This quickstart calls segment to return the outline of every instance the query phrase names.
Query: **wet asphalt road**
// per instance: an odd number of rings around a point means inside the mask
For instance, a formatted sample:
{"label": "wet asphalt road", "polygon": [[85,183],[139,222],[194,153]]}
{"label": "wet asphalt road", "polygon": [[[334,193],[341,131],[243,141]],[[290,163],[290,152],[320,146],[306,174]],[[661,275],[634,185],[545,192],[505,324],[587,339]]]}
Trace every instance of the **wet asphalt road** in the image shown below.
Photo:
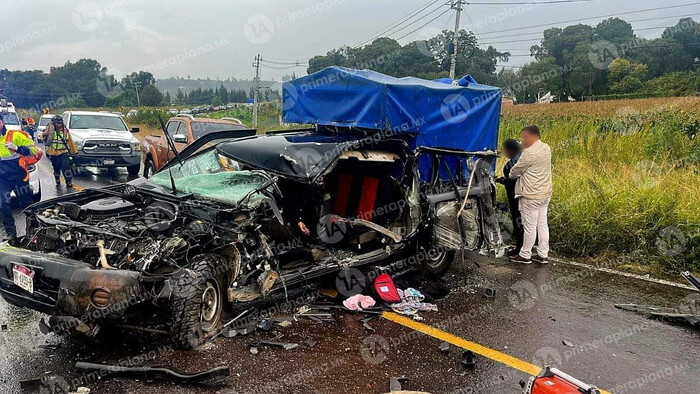
{"label": "wet asphalt road", "polygon": [[[462,351],[452,346],[448,355],[437,350],[441,341],[382,318],[375,318],[368,323],[373,332],[358,321],[363,315],[337,311],[333,313],[335,321],[319,323],[303,318],[288,327],[275,327],[272,331],[231,339],[219,338],[194,351],[174,351],[166,339],[153,334],[125,333],[111,334],[94,343],[40,334],[37,323],[41,314],[12,306],[0,299],[0,324],[7,324],[7,330],[0,331],[0,393],[19,393],[19,381],[52,371],[70,382],[80,382],[97,393],[213,393],[266,392],[377,393],[389,392],[390,377],[407,376],[403,389],[441,393],[520,393],[519,381],[528,377],[522,372],[480,356],[474,369],[464,368],[460,362]],[[422,313],[425,324],[537,365],[552,364],[582,380],[617,393],[697,393],[700,386],[700,330],[657,321],[612,307],[617,303],[637,303],[679,308],[699,298],[700,293],[684,289],[558,263],[547,266],[516,266],[503,260],[478,257],[480,268],[471,263],[466,266],[467,282],[460,263],[456,262],[446,278],[451,294],[437,302],[440,312]],[[232,374],[221,387],[186,387],[165,383],[148,383],[122,378],[97,379],[96,375],[82,375],[72,367],[76,361],[168,366],[190,372],[218,366],[230,366]],[[83,187],[99,186],[128,180],[125,170],[114,173],[98,170],[77,179],[75,183]],[[251,354],[246,346],[252,342],[271,338],[300,343],[300,347],[291,351],[262,347],[257,355]],[[65,185],[56,191],[47,159],[40,166],[44,199],[65,192]],[[482,292],[487,288],[496,289],[496,298],[486,298]],[[38,348],[44,344],[59,344],[56,350]]]}

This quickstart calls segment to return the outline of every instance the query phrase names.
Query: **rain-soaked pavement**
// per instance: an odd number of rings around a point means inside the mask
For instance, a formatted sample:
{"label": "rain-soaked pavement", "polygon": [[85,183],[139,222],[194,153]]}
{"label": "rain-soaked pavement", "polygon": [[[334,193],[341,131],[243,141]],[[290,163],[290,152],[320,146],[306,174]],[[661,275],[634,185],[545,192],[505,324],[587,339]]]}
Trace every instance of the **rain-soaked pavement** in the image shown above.
{"label": "rain-soaked pavement", "polygon": [[[520,371],[481,356],[472,370],[461,366],[461,349],[451,346],[448,355],[439,351],[441,341],[380,317],[368,321],[370,330],[359,321],[364,315],[335,311],[333,322],[315,322],[303,317],[291,325],[232,339],[219,338],[194,351],[173,351],[166,338],[154,334],[112,333],[95,342],[41,335],[37,323],[42,316],[29,310],[17,308],[0,299],[0,323],[8,327],[0,332],[0,393],[19,393],[19,380],[41,376],[49,370],[70,382],[88,387],[95,393],[287,393],[313,392],[332,393],[388,393],[390,377],[406,376],[403,389],[439,393],[520,393],[519,381],[528,377]],[[456,263],[445,278],[452,292],[438,302],[439,312],[422,313],[423,323],[464,339],[537,365],[552,364],[582,380],[616,393],[697,393],[700,382],[698,363],[700,352],[700,330],[656,321],[614,308],[615,303],[634,303],[673,307],[686,306],[700,295],[691,290],[579,267],[560,262],[548,265],[516,266],[505,261],[479,257],[480,268],[470,262],[465,271]],[[80,374],[73,366],[76,361],[84,361],[133,365],[166,366],[189,372],[227,365],[233,372],[224,385],[212,387],[180,386],[167,383],[150,383],[124,378],[100,378],[94,374]],[[126,174],[96,171],[75,181],[83,188],[128,180]],[[300,343],[293,351],[260,346],[257,356],[248,351],[248,345],[263,338]],[[56,194],[48,162],[42,161],[44,199]],[[483,294],[486,288],[496,289],[496,296],[490,299]],[[60,344],[55,350],[38,347],[46,344]],[[272,311],[277,304],[266,305]]]}

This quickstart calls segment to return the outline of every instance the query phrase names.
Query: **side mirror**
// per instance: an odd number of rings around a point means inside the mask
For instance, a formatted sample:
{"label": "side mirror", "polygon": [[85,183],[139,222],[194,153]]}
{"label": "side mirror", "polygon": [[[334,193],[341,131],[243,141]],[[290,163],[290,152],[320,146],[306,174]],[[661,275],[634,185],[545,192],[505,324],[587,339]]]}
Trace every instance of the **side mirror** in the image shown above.
{"label": "side mirror", "polygon": [[133,127],[131,130],[132,133],[138,133],[140,132],[140,128],[138,127]]}
{"label": "side mirror", "polygon": [[177,143],[187,143],[187,136],[183,134],[174,134],[173,137],[173,141]]}

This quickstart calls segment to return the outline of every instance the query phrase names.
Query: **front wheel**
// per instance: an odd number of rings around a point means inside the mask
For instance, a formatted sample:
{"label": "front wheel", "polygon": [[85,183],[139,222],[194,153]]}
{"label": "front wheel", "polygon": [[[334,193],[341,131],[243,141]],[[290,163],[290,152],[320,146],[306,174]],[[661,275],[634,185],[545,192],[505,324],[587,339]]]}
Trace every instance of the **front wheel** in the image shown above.
{"label": "front wheel", "polygon": [[173,289],[170,311],[171,317],[170,325],[172,342],[180,349],[191,349],[197,347],[212,333],[219,328],[222,313],[226,283],[225,279],[228,271],[225,260],[215,254],[204,254],[193,258],[193,264],[177,280]]}
{"label": "front wheel", "polygon": [[440,278],[448,271],[452,264],[455,255],[455,251],[440,251],[433,249],[429,250],[423,250],[424,256],[421,263],[421,271],[428,276],[434,278]]}
{"label": "front wheel", "polygon": [[129,176],[138,176],[138,175],[140,168],[140,164],[135,165],[129,166],[128,165],[127,169]]}
{"label": "front wheel", "polygon": [[155,167],[153,162],[150,158],[148,159],[147,159],[144,165],[143,176],[148,179],[149,178],[155,173]]}

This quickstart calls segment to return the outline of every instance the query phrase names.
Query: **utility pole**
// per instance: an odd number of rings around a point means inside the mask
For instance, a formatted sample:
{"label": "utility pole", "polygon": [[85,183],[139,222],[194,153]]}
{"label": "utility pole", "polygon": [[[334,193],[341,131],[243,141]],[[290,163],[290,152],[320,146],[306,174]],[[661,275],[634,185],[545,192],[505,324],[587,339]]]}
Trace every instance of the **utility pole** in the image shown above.
{"label": "utility pole", "polygon": [[261,55],[257,54],[253,66],[256,70],[255,74],[254,87],[254,97],[253,118],[253,128],[257,128],[258,124],[258,106],[260,83],[260,77]]}
{"label": "utility pole", "polygon": [[140,82],[134,82],[135,90],[136,90],[137,106],[138,107],[140,108],[140,102],[139,91],[138,91],[140,87]]}
{"label": "utility pole", "polygon": [[451,0],[451,9],[456,9],[455,28],[454,27],[453,45],[451,59],[450,73],[449,77],[454,80],[455,78],[457,56],[458,40],[459,29],[460,23],[460,17],[462,9],[463,0]]}

